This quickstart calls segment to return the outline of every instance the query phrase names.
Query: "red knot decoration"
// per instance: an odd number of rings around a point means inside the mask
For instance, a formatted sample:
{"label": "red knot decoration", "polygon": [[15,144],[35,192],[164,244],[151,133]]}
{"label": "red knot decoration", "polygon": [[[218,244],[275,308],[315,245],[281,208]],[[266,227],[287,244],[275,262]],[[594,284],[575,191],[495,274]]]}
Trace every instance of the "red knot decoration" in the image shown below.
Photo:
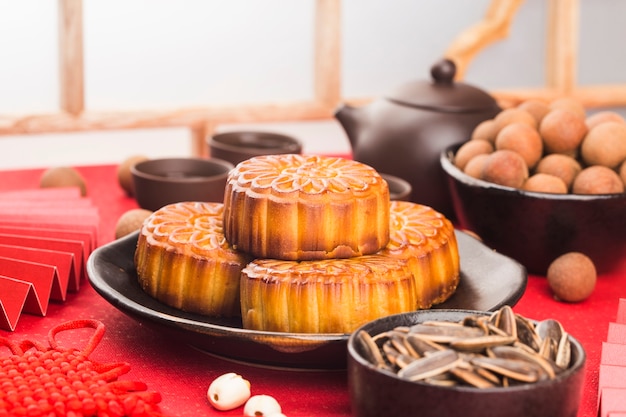
{"label": "red knot decoration", "polygon": [[[18,343],[0,336],[0,347],[6,347],[10,352],[8,356],[0,354],[0,417],[8,416],[49,417],[87,417],[91,416],[104,417],[163,417],[157,405],[161,400],[160,393],[147,391],[147,386],[141,382],[118,380],[120,376],[129,372],[131,366],[126,363],[101,364],[92,361],[88,358],[101,340],[105,330],[104,324],[95,320],[76,320],[61,324],[51,329],[48,335],[48,346],[28,339]],[[59,332],[92,327],[94,331],[83,350],[61,347],[56,339]]]}

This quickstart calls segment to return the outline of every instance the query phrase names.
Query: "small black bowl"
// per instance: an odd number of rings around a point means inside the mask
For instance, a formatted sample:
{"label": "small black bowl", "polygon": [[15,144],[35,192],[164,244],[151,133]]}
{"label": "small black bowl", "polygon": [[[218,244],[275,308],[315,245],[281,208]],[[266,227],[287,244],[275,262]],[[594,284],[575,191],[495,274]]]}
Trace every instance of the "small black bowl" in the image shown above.
{"label": "small black bowl", "polygon": [[357,339],[359,331],[364,330],[372,336],[401,326],[408,326],[429,321],[447,321],[458,322],[468,315],[486,315],[492,313],[467,310],[424,310],[390,316],[369,322],[352,333],[348,341],[348,383],[353,417],[403,417],[407,416],[438,417],[575,417],[580,404],[584,379],[584,367],[586,355],[582,345],[570,335],[569,339],[572,352],[570,366],[553,379],[509,387],[479,388],[460,386],[444,387],[422,382],[408,381],[391,372],[382,370],[367,360],[361,344]]}
{"label": "small black bowl", "polygon": [[387,182],[389,189],[390,199],[393,200],[407,201],[411,201],[412,189],[411,184],[407,181],[399,177],[384,173],[380,173],[383,179]]}
{"label": "small black bowl", "polygon": [[252,131],[236,131],[216,134],[208,138],[208,142],[209,152],[212,157],[223,159],[228,161],[235,165],[242,161],[255,156],[277,154],[300,154],[302,151],[302,143],[297,139],[287,135],[270,132]]}
{"label": "small black bowl", "polygon": [[230,162],[215,158],[165,158],[148,160],[135,164],[131,168],[136,200],[141,208],[154,211],[168,204],[185,201],[198,201],[223,202],[226,182],[229,171],[235,167]]}
{"label": "small black bowl", "polygon": [[440,159],[441,165],[446,174],[456,216],[460,228],[472,231],[480,237],[487,246],[515,259],[526,267],[531,274],[545,275],[551,262],[564,253],[576,251],[590,256],[599,274],[620,268],[626,248],[626,193],[620,194],[592,195],[558,194],[531,192],[495,184],[477,179],[465,174],[453,164],[453,158],[460,145],[455,145],[443,152]]}

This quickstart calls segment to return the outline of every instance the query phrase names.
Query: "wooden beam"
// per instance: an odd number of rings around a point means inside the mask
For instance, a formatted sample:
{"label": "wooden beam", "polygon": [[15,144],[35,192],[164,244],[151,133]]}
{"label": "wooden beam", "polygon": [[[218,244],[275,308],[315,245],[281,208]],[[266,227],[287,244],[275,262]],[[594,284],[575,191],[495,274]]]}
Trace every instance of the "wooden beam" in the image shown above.
{"label": "wooden beam", "polygon": [[[626,106],[626,84],[620,85],[596,85],[583,87],[579,86],[567,91],[567,95],[577,100],[586,108],[615,107],[622,107]],[[489,91],[503,108],[515,106],[525,100],[532,99],[538,99],[549,102],[563,96],[563,90],[558,88],[522,88],[518,89],[505,89]]]}
{"label": "wooden beam", "polygon": [[336,108],[341,100],[341,0],[316,0],[315,36],[314,87],[315,101],[322,103],[330,108]]}
{"label": "wooden beam", "polygon": [[490,44],[507,37],[514,17],[519,7],[524,0],[492,0],[483,19],[462,32],[453,41],[444,54],[445,57],[455,62],[457,68],[456,79],[461,80],[463,79],[470,63],[478,53]]}
{"label": "wooden beam", "polygon": [[33,134],[56,132],[89,131],[94,130],[120,130],[140,128],[185,127],[194,128],[203,123],[246,123],[330,119],[333,115],[333,109],[317,102],[289,102],[276,104],[184,108],[176,110],[150,111],[90,112],[86,111],[78,116],[74,116],[68,113],[62,113],[31,115],[13,117],[0,115],[0,135]]}
{"label": "wooden beam", "polygon": [[546,84],[548,88],[557,90],[563,95],[569,95],[573,93],[577,83],[577,67],[579,35],[579,25],[580,7],[579,0],[548,0],[548,26],[546,68]]}
{"label": "wooden beam", "polygon": [[603,85],[583,86],[579,86],[572,90],[571,95],[579,100],[586,108],[609,107],[622,107],[626,106],[626,84],[614,84],[612,85]]}
{"label": "wooden beam", "polygon": [[59,63],[60,85],[60,109],[72,115],[79,115],[84,109],[84,73],[83,50],[83,0],[58,0],[58,7],[59,21],[58,25],[59,37]]}
{"label": "wooden beam", "polygon": [[191,141],[192,149],[192,155],[199,157],[208,157],[208,144],[206,143],[207,135],[209,132],[210,123],[203,123],[201,122],[194,125],[190,126]]}
{"label": "wooden beam", "polygon": [[535,88],[504,89],[490,91],[491,94],[502,108],[507,108],[516,106],[525,100],[534,99],[538,99],[547,102],[549,102],[562,95],[558,90],[541,87]]}

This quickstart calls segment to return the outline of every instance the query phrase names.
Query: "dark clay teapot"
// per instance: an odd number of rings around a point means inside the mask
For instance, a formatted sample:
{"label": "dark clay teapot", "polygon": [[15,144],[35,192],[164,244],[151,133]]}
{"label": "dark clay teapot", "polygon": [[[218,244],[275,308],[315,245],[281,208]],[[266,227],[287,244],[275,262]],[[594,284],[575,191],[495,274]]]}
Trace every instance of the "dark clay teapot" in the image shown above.
{"label": "dark clay teapot", "polygon": [[480,89],[458,82],[454,82],[456,67],[451,60],[442,60],[431,68],[432,81],[414,81],[398,87],[385,97],[359,108],[344,105],[334,115],[344,128],[351,144],[354,159],[372,166],[380,172],[404,178],[411,183],[413,189],[411,201],[430,206],[451,219],[455,219],[452,204],[443,170],[440,165],[440,155],[449,146],[469,140],[473,130],[480,122],[494,117],[501,110],[492,96]]}

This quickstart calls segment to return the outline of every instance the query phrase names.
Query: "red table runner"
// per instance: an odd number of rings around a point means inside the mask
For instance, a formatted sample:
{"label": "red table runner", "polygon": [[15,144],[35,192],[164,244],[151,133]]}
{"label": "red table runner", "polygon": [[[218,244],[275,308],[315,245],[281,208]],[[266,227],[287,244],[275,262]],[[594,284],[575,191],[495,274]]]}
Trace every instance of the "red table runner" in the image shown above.
{"label": "red table runner", "polygon": [[[231,362],[214,357],[174,340],[166,338],[152,328],[145,327],[118,310],[99,296],[86,282],[77,292],[69,294],[64,302],[51,301],[46,317],[27,314],[22,315],[14,332],[0,330],[0,335],[18,340],[27,339],[45,342],[49,329],[61,323],[76,319],[94,319],[103,322],[106,327],[104,338],[91,356],[93,360],[106,363],[124,361],[131,365],[131,370],[123,379],[146,382],[148,389],[162,393],[161,411],[166,415],[182,417],[204,415],[241,415],[241,409],[226,412],[214,410],[206,399],[206,390],[213,379],[226,372],[238,372],[251,382],[252,394],[270,394],[278,400],[287,416],[350,416],[350,410],[345,371],[290,371],[264,368]],[[597,416],[598,374],[602,344],[606,339],[609,323],[616,321],[619,298],[626,298],[626,265],[613,272],[600,276],[595,290],[591,297],[581,303],[571,304],[554,301],[544,277],[530,276],[526,292],[513,310],[532,319],[556,318],[575,337],[581,341],[587,353],[585,387],[579,417]],[[99,245],[113,241],[116,221],[124,212],[137,206],[134,200],[126,196],[117,181],[116,166],[76,167],[87,182],[88,195],[100,211]],[[0,172],[0,191],[37,188],[42,169]],[[88,337],[79,332],[67,339],[66,344],[84,345]]]}

